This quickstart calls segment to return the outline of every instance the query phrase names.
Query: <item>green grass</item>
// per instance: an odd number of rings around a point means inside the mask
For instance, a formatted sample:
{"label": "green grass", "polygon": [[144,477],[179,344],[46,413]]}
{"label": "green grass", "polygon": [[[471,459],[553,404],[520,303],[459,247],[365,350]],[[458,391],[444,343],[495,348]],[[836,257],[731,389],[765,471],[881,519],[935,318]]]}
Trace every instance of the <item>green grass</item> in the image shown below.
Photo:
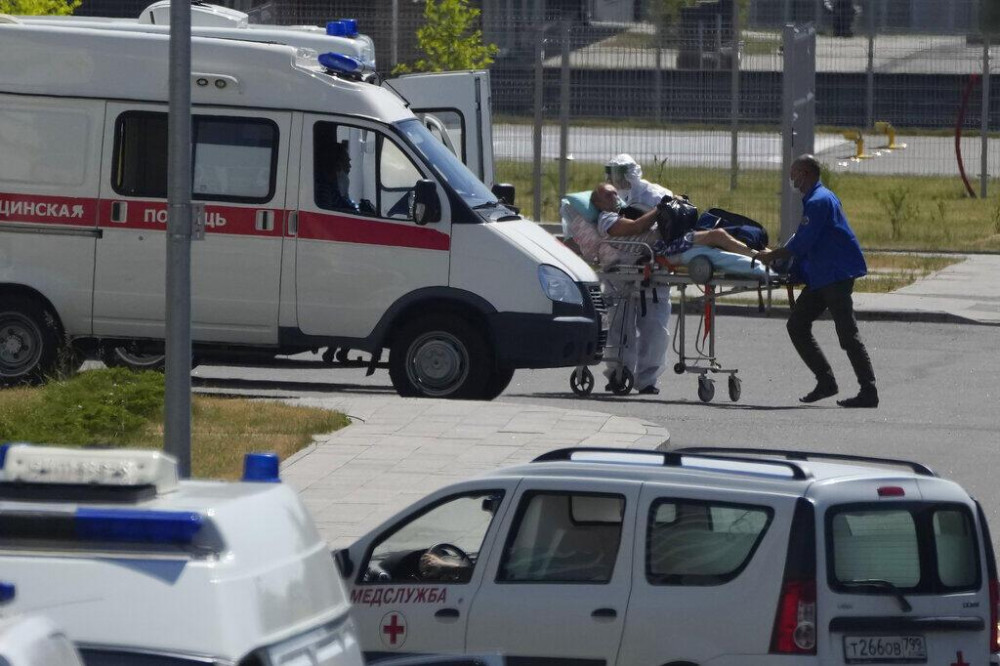
{"label": "green grass", "polygon": [[[160,449],[163,444],[163,409],[164,375],[154,372],[135,373],[119,368],[88,371],[66,380],[53,381],[41,387],[0,390],[0,441],[24,441],[70,446],[101,446]],[[314,434],[333,432],[349,423],[345,415],[327,410],[297,407],[281,403],[195,396],[192,401],[192,474],[202,478],[239,478],[242,468],[243,454],[254,451],[273,451],[283,459],[310,443]]]}
{"label": "green grass", "polygon": [[[881,249],[927,251],[1000,251],[1000,195],[984,200],[967,198],[959,179],[952,177],[907,176],[886,176],[834,173],[825,176],[825,182],[840,196],[851,224],[866,251]],[[780,223],[779,192],[783,175],[779,171],[745,170],[740,173],[736,191],[730,191],[730,176],[727,169],[682,168],[650,162],[643,165],[646,179],[664,184],[676,193],[686,193],[699,208],[721,207],[750,216],[766,226],[772,238],[777,239]],[[501,162],[497,164],[498,181],[514,183],[517,191],[517,203],[528,216],[533,214],[532,163]],[[558,164],[546,163],[543,170],[542,221],[558,221]],[[570,168],[568,192],[590,190],[604,177],[601,163],[574,162]]]}

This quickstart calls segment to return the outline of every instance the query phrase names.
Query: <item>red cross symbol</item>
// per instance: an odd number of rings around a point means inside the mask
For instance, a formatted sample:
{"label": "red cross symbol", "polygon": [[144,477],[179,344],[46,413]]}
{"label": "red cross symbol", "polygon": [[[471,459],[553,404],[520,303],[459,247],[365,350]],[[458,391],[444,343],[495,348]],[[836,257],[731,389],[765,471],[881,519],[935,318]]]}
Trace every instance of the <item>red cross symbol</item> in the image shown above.
{"label": "red cross symbol", "polygon": [[971,666],[969,662],[965,662],[963,658],[963,654],[961,651],[957,651],[957,661],[952,663],[950,666]]}
{"label": "red cross symbol", "polygon": [[406,624],[405,618],[401,614],[393,612],[388,614],[383,618],[382,623],[383,643],[395,647],[399,647],[405,642]]}

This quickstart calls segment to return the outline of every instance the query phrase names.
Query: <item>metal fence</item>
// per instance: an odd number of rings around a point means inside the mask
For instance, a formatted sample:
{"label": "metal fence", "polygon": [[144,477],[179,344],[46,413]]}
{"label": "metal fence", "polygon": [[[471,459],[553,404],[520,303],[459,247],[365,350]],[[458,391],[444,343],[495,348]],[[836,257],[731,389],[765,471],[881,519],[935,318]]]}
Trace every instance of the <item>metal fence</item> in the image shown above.
{"label": "metal fence", "polygon": [[[703,0],[680,11],[667,27],[657,28],[655,0],[480,0],[484,38],[500,47],[492,69],[495,154],[499,179],[517,183],[521,208],[544,221],[556,221],[558,200],[564,192],[592,188],[601,177],[601,165],[616,153],[629,152],[643,165],[646,177],[691,196],[698,205],[730,207],[778,228],[781,173],[782,87],[786,65],[781,46],[781,27],[789,22],[816,22],[820,30],[816,50],[816,153],[834,174],[933,176],[954,179],[959,192],[967,191],[959,173],[963,167],[970,192],[980,195],[997,189],[987,181],[1000,165],[1000,146],[987,133],[998,129],[1000,87],[990,74],[996,48],[987,48],[978,34],[977,0]],[[417,58],[416,30],[422,23],[423,2],[394,0],[344,0],[333,3],[290,0],[229,0],[228,4],[249,12],[263,22],[320,24],[330,18],[353,15],[376,42],[380,69]],[[87,0],[77,13],[135,15],[146,0]],[[889,150],[892,141],[906,149]]]}

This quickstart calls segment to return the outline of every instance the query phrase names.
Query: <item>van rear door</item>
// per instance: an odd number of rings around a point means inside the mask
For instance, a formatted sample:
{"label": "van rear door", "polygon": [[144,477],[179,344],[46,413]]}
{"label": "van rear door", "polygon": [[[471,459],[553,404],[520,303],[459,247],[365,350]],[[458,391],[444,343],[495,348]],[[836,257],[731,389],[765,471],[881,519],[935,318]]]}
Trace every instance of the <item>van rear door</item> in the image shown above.
{"label": "van rear door", "polygon": [[818,599],[819,627],[830,626],[828,642],[820,632],[819,651],[828,650],[828,663],[871,663],[986,664],[989,658],[991,612],[983,536],[978,525],[975,507],[968,501],[929,501],[920,498],[914,482],[879,488],[880,501],[833,505],[825,513],[826,564],[828,600]]}
{"label": "van rear door", "polygon": [[412,112],[423,120],[427,127],[449,147],[483,183],[491,187],[494,183],[493,146],[489,71],[482,70],[412,74],[386,80],[383,84],[400,94],[409,104]]}

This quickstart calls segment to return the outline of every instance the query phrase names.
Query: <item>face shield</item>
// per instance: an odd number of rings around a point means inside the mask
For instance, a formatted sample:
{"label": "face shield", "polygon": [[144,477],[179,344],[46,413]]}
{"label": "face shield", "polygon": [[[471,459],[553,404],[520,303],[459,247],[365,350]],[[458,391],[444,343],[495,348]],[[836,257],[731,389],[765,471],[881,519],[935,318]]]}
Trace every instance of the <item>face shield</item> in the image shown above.
{"label": "face shield", "polygon": [[631,189],[631,184],[628,178],[629,165],[617,164],[610,164],[605,166],[606,181],[613,185],[617,189]]}

